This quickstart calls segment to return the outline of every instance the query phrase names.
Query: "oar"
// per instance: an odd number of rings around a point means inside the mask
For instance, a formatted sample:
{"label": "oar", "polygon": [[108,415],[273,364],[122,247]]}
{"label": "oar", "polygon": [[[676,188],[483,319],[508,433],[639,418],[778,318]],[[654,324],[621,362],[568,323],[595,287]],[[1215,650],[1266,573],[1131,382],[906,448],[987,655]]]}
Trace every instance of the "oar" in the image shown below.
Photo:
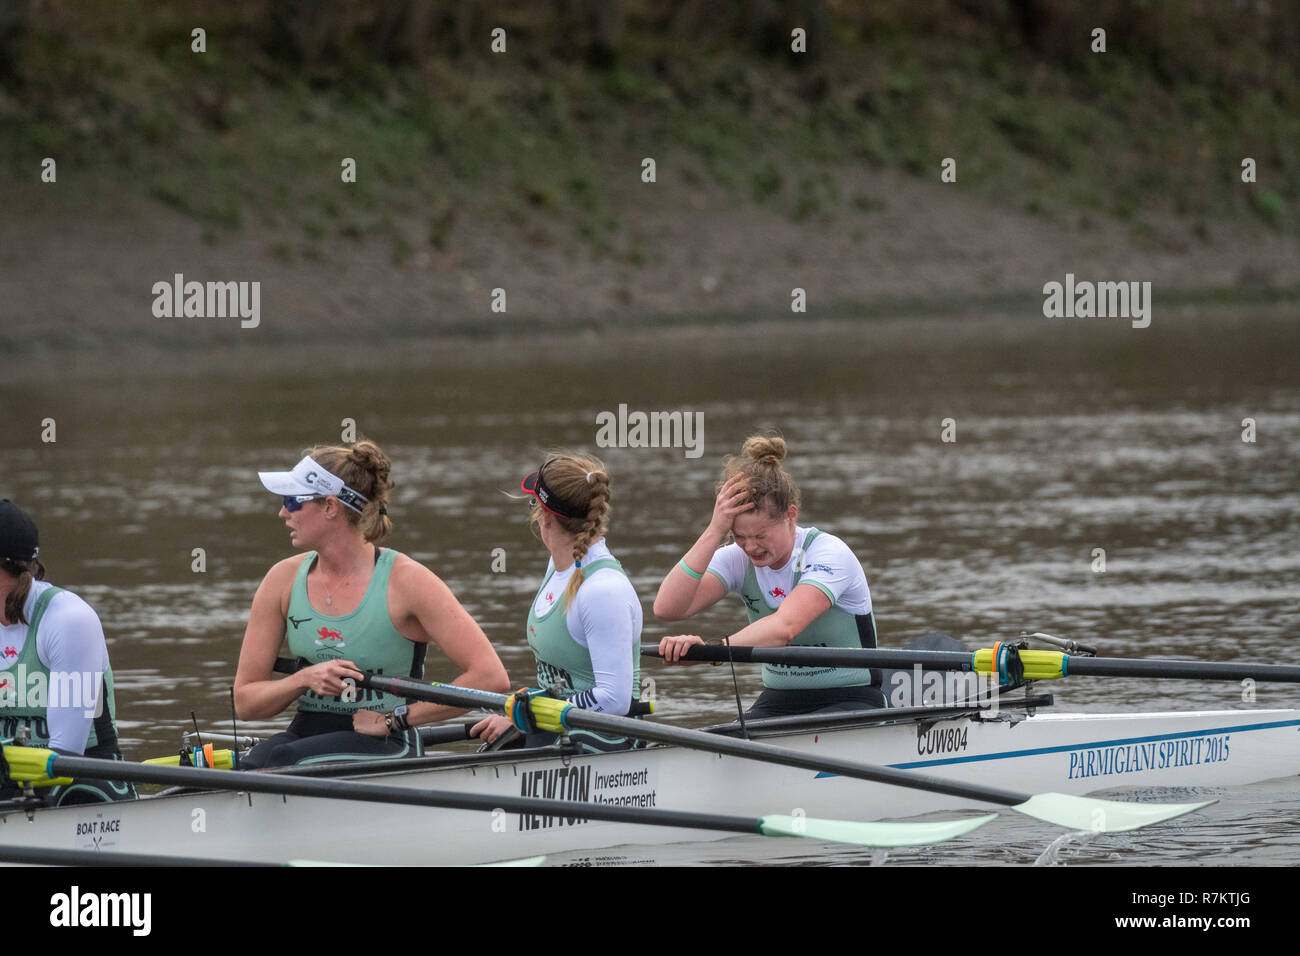
{"label": "oar", "polygon": [[[226,859],[173,856],[158,854],[140,854],[86,849],[76,850],[36,847],[17,847],[0,845],[0,862],[55,866],[140,867],[337,867],[355,865],[324,861],[297,859],[276,863],[254,862]],[[537,866],[546,860],[544,856],[479,865],[486,866]]]}
{"label": "oar", "polygon": [[[827,756],[816,756],[755,742],[579,709],[564,701],[534,695],[527,702],[532,718],[540,729],[563,733],[571,729],[585,729],[860,779],[1007,806],[1030,816],[1075,830],[1114,832],[1130,830],[1186,814],[1217,802],[1213,800],[1184,804],[1136,803],[1089,798],[1050,792],[1033,795],[959,782]],[[445,684],[429,684],[408,679],[367,674],[360,683],[366,687],[410,698],[457,706],[499,708],[509,716],[524,703],[519,697]]]}
{"label": "oar", "polygon": [[148,765],[124,761],[68,756],[40,748],[3,747],[0,752],[14,781],[30,781],[39,786],[81,777],[242,792],[361,801],[491,812],[501,810],[533,815],[776,836],[789,836],[875,847],[909,846],[933,843],[957,837],[994,819],[996,815],[930,823],[885,823],[848,821],[779,815],[751,817],[629,807],[550,799],[465,793],[246,772]]}
{"label": "oar", "polygon": [[183,866],[206,867],[239,867],[248,866],[259,867],[291,865],[189,857],[111,852],[87,849],[83,850],[0,845],[0,862],[58,866],[110,866],[133,867]]}
{"label": "oar", "polygon": [[[1027,680],[1055,679],[1070,676],[1113,676],[1118,677],[1240,680],[1250,677],[1258,681],[1300,682],[1300,666],[1273,664],[1090,657],[1049,650],[1023,649],[1017,652]],[[906,668],[918,665],[929,669],[994,674],[1005,669],[1005,663],[997,660],[1009,645],[958,652],[884,649],[800,647],[730,647],[731,659],[738,663],[759,663],[825,667]],[[688,660],[716,662],[728,661],[728,650],[724,645],[693,645],[683,657]],[[645,644],[640,648],[643,656],[659,656],[658,645]]]}

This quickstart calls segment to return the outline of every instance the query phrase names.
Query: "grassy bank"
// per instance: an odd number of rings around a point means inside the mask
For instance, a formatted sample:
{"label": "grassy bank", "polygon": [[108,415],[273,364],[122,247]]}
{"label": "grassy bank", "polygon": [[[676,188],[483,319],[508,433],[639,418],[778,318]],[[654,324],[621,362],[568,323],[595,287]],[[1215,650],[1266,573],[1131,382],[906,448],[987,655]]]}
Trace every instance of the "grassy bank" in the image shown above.
{"label": "grassy bank", "polygon": [[[1300,18],[1292,8],[1238,10],[1207,3],[1100,4],[1073,14],[1039,3],[903,3],[614,4],[622,22],[603,38],[591,17],[557,21],[554,6],[320,3],[315,10],[335,20],[285,22],[280,1],[232,2],[215,11],[124,0],[114,5],[45,2],[4,42],[10,55],[0,76],[0,165],[24,233],[51,230],[75,246],[81,220],[161,221],[172,236],[194,234],[213,262],[232,253],[322,281],[348,263],[351,284],[443,275],[477,297],[494,272],[537,277],[580,267],[614,278],[593,302],[551,297],[551,313],[725,314],[750,308],[744,297],[721,303],[699,293],[767,268],[760,252],[728,278],[708,274],[675,280],[693,294],[660,293],[685,266],[673,249],[710,225],[716,240],[685,258],[730,261],[727,236],[758,246],[779,232],[785,244],[771,266],[799,266],[800,235],[869,253],[897,241],[879,269],[905,271],[928,255],[958,277],[945,289],[917,272],[913,287],[828,287],[819,298],[876,310],[890,303],[1007,297],[1042,284],[1034,270],[976,268],[977,259],[1007,261],[1018,240],[1040,245],[1068,235],[1085,262],[1093,248],[1127,261],[1125,250],[1164,258],[1238,256],[1231,273],[1205,278],[1195,265],[1171,284],[1247,295],[1300,282],[1277,263],[1300,233],[1300,96],[1292,45]],[[982,249],[979,229],[953,230],[952,248],[943,248],[956,201],[967,219],[996,211],[1006,238]],[[790,29],[807,23],[810,53],[790,53]],[[58,189],[37,183],[45,156],[58,159]],[[1091,52],[1091,29],[1106,28],[1106,53]],[[957,182],[939,183],[945,157],[956,160]],[[1256,161],[1257,183],[1241,182],[1242,158]],[[206,53],[191,52],[193,27],[206,29]],[[490,30],[506,30],[506,52],[492,53]],[[340,181],[345,157],[357,160],[356,183]],[[1257,241],[1274,251],[1257,265],[1248,246]],[[656,184],[641,181],[646,157],[656,162]]]}

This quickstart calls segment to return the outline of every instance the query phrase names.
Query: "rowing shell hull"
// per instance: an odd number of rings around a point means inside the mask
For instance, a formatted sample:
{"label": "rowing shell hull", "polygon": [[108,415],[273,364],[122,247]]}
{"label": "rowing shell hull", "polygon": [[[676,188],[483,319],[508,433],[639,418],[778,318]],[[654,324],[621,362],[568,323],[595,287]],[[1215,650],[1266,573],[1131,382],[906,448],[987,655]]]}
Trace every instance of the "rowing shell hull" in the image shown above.
{"label": "rowing shell hull", "polygon": [[[696,841],[726,837],[726,833],[518,814],[446,810],[261,794],[210,792],[160,796],[127,803],[0,814],[0,847],[42,847],[263,862],[305,860],[384,865],[465,865],[624,845]],[[1259,710],[1118,715],[1052,714],[990,720],[976,717],[879,725],[765,737],[779,747],[902,768],[938,777],[1030,793],[1053,791],[1073,794],[1155,787],[1219,788],[1300,774],[1300,710]],[[856,820],[901,819],[940,810],[991,809],[973,801],[673,747],[568,758],[549,753],[485,754],[453,767],[360,775],[358,779],[389,785],[754,816],[776,814]]]}

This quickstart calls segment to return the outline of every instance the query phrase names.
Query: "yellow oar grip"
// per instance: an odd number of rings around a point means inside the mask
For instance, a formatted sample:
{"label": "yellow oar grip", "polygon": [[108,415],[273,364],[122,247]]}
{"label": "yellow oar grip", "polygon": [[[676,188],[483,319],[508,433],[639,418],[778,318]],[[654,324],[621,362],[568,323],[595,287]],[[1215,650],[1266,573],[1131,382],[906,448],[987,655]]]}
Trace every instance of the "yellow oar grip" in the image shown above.
{"label": "yellow oar grip", "polygon": [[[1019,657],[1024,669],[1024,679],[1029,680],[1041,680],[1056,679],[1065,676],[1063,672],[1064,653],[1059,651],[1041,650],[1020,650]],[[973,663],[976,673],[997,675],[997,668],[994,661],[995,648],[983,648],[974,652]]]}
{"label": "yellow oar grip", "polygon": [[18,746],[20,747],[4,747],[4,756],[11,778],[19,782],[30,782],[33,786],[42,787],[69,784],[73,782],[72,778],[48,776],[49,765],[53,757],[59,756],[53,751],[48,749]]}
{"label": "yellow oar grip", "polygon": [[[204,763],[199,766],[220,769],[233,769],[233,752],[229,749],[212,750],[210,745],[206,745],[204,757]],[[164,766],[181,766],[179,755],[167,756],[147,759],[141,762],[146,764]]]}
{"label": "yellow oar grip", "polygon": [[506,697],[503,710],[506,717],[522,732],[530,732],[534,728],[563,734],[568,729],[564,722],[564,713],[572,706],[567,700],[546,696],[541,690],[522,688]]}

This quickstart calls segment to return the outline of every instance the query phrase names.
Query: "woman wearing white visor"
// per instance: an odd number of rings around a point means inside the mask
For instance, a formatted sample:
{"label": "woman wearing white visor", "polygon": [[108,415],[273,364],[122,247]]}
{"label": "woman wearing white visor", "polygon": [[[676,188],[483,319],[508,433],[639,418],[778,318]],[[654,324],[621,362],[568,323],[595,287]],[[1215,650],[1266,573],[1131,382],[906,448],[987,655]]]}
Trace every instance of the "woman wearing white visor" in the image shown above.
{"label": "woman wearing white visor", "polygon": [[[297,703],[297,713],[288,730],[258,745],[240,763],[247,769],[333,760],[399,756],[418,748],[418,736],[407,732],[410,726],[461,715],[461,709],[425,703],[412,703],[354,685],[364,671],[420,679],[428,642],[435,642],[461,674],[452,683],[500,692],[509,691],[507,672],[483,632],[437,575],[413,559],[377,544],[392,530],[387,511],[391,462],[373,441],[337,446],[315,446],[291,471],[258,473],[266,489],[284,498],[278,515],[288,526],[292,545],[305,552],[278,562],[266,575],[254,598],[235,680],[236,709],[242,720],[266,719]],[[281,643],[287,638],[289,655],[309,663],[287,678],[273,679],[273,670]]]}

